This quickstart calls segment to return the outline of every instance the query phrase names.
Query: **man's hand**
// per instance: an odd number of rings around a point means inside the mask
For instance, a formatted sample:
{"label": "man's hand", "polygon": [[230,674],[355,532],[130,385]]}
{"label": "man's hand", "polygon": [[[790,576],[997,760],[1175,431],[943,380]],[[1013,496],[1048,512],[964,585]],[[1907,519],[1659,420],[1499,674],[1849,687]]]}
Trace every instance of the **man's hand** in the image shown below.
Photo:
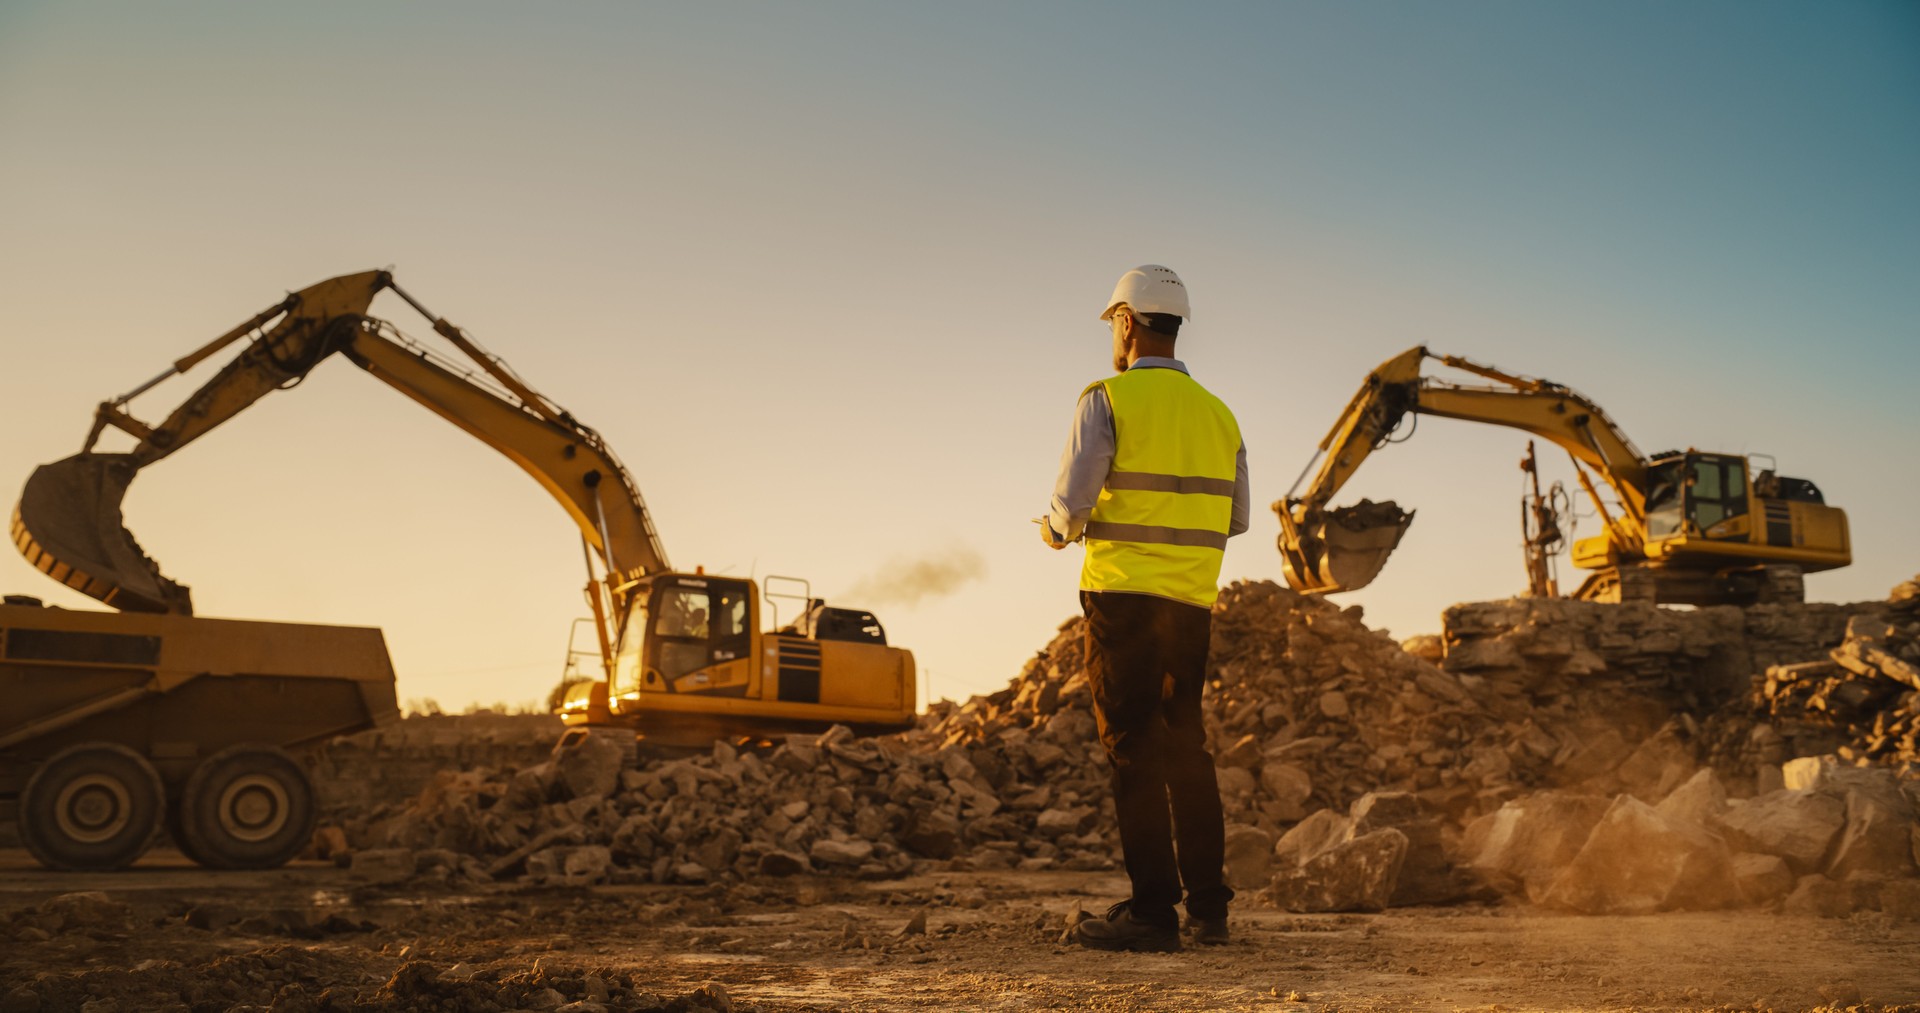
{"label": "man's hand", "polygon": [[1043,542],[1056,551],[1065,547],[1068,543],[1061,538],[1051,527],[1050,518],[1034,518],[1034,522],[1038,525]]}

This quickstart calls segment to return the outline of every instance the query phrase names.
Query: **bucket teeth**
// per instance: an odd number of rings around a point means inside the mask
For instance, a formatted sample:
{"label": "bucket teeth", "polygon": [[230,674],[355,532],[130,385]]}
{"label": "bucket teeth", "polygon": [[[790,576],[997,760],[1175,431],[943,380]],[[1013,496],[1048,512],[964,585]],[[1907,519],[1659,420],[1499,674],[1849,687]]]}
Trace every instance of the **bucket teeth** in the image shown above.
{"label": "bucket teeth", "polygon": [[1282,544],[1284,574],[1291,588],[1306,593],[1327,594],[1364,588],[1377,576],[1411,524],[1414,512],[1402,510],[1396,503],[1364,500],[1351,506],[1333,509],[1308,518],[1300,526],[1299,545],[1291,547]]}
{"label": "bucket teeth", "polygon": [[28,562],[57,581],[122,611],[192,614],[189,589],[166,578],[122,524],[121,503],[137,470],[125,454],[84,453],[37,468],[27,481],[12,518],[11,538]]}

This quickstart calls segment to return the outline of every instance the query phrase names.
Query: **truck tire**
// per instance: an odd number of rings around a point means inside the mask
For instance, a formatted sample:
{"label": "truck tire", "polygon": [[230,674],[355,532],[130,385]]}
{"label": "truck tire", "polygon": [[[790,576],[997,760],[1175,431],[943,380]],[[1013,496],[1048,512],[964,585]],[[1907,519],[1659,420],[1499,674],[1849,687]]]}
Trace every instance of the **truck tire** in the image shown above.
{"label": "truck tire", "polygon": [[124,746],[100,741],[73,745],[44,761],[27,782],[21,794],[18,825],[23,844],[40,863],[52,869],[78,871],[106,871],[128,867],[147,850],[165,813],[165,794],[159,774],[144,757]]}
{"label": "truck tire", "polygon": [[223,869],[266,869],[284,865],[310,842],[318,816],[312,786],[301,766],[284,752],[271,746],[241,745],[228,748],[203,761],[186,780],[173,823],[183,853],[205,867]]}

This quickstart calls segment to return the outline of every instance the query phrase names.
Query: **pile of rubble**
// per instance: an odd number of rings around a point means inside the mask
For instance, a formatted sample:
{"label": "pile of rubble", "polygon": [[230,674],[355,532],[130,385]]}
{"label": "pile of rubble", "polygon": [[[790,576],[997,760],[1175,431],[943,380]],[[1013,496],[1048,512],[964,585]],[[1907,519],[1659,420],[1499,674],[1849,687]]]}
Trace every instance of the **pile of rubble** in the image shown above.
{"label": "pile of rubble", "polygon": [[[1834,733],[1813,727],[1777,731],[1749,706],[1754,673],[1829,655],[1850,674],[1867,665],[1887,679],[1912,657],[1914,594],[1885,603],[1690,610],[1529,599],[1456,606],[1445,614],[1443,634],[1399,642],[1364,625],[1361,612],[1261,581],[1224,589],[1214,614],[1207,724],[1229,822],[1229,876],[1279,905],[1311,910],[1449,901],[1541,878],[1509,875],[1505,859],[1484,858],[1487,819],[1510,820],[1556,799],[1582,799],[1562,829],[1568,867],[1599,829],[1651,826],[1648,816],[1708,764],[1720,797],[1747,798],[1785,789],[1780,764]],[[614,739],[579,734],[543,762],[446,770],[406,802],[364,809],[324,835],[322,846],[373,880],[525,877],[538,883],[702,882],[821,871],[870,878],[898,876],[928,862],[973,869],[1112,869],[1118,846],[1085,667],[1084,622],[1076,617],[1003,690],[962,703],[937,702],[910,733],[858,740],[843,728],[746,751],[719,742],[708,755],[633,765]],[[1912,750],[1912,692],[1902,716],[1876,711],[1870,733],[1903,745],[1841,756],[1878,759]],[[1721,836],[1719,826],[1700,816],[1688,826]],[[1796,876],[1828,872],[1802,863]]]}
{"label": "pile of rubble", "polygon": [[1809,757],[1784,765],[1784,788],[1747,799],[1730,799],[1712,769],[1704,768],[1655,805],[1625,794],[1611,798],[1552,790],[1517,800],[1471,823],[1456,855],[1462,863],[1504,890],[1546,906],[1587,913],[1635,914],[1741,906],[1775,906],[1789,913],[1834,916],[1874,909],[1903,918],[1920,918],[1920,782],[1900,779],[1889,769],[1854,767],[1830,757]]}
{"label": "pile of rubble", "polygon": [[1890,766],[1920,774],[1920,578],[1897,586],[1883,614],[1855,616],[1849,621],[1843,642],[1820,660],[1770,666],[1756,691],[1756,705],[1775,723],[1832,729],[1844,739],[1836,751],[1845,759]]}
{"label": "pile of rubble", "polygon": [[[370,879],[528,876],[544,882],[703,882],[722,877],[824,871],[871,877],[902,875],[926,859],[979,869],[1106,869],[1116,863],[1117,842],[1084,661],[1083,622],[1075,618],[1007,689],[960,705],[938,702],[911,733],[861,741],[840,728],[821,736],[793,736],[765,753],[716,744],[711,754],[624,768],[622,751],[609,740],[583,735],[546,762],[524,767],[444,771],[417,797],[350,818],[330,838],[329,852],[346,853]],[[1378,789],[1417,792],[1436,810],[1469,808],[1483,791],[1502,792],[1512,769],[1503,728],[1454,676],[1364,625],[1359,613],[1265,583],[1236,585],[1223,593],[1215,624],[1210,728],[1230,823],[1272,839],[1309,813]]]}

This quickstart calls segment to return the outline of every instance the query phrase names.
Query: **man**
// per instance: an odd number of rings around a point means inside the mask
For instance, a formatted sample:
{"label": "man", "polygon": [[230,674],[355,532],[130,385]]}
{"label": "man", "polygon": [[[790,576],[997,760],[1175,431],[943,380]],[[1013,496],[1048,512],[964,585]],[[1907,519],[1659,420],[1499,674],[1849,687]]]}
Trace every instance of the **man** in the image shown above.
{"label": "man", "polygon": [[1173,270],[1146,264],[1122,276],[1101,318],[1111,323],[1115,376],[1088,386],[1082,393],[1042,537],[1056,551],[1078,538],[1086,542],[1080,594],[1087,621],[1088,667],[1102,742],[1111,762],[1113,791],[1132,897],[1075,929],[1080,944],[1099,949],[1166,951],[1180,949],[1179,904],[1184,882],[1188,930],[1199,943],[1227,942],[1226,911],[1234,892],[1224,883],[1224,817],[1201,714],[1213,603],[1226,539],[1248,528],[1249,490],[1244,446],[1231,411],[1195,381],[1174,354],[1178,329],[1191,316],[1187,290]]}

